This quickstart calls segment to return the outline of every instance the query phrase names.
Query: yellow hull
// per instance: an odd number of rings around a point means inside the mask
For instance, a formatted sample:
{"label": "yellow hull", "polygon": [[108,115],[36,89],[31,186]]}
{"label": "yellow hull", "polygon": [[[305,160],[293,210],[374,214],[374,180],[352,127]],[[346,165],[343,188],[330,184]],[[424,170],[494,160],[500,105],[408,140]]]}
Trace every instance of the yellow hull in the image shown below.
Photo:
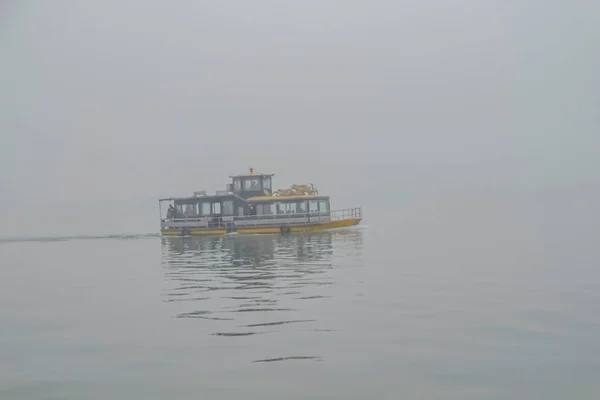
{"label": "yellow hull", "polygon": [[[294,226],[290,227],[290,232],[301,232],[325,230],[349,227],[358,225],[362,219],[358,218],[356,219],[350,219],[330,222],[319,224],[303,226]],[[281,231],[280,226],[274,227],[248,228],[239,229],[235,232],[242,234],[273,233],[280,233]],[[190,230],[189,235],[193,236],[200,235],[219,235],[229,232],[225,229],[208,229],[206,230]],[[160,233],[165,236],[181,236],[181,231],[177,230],[164,230]]]}

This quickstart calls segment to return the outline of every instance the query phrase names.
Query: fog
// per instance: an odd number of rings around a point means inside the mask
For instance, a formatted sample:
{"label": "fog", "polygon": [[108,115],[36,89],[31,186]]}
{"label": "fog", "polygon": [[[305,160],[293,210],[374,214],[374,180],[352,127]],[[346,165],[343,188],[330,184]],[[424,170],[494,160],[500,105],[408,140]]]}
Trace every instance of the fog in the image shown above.
{"label": "fog", "polygon": [[534,195],[541,201],[570,192],[573,199],[587,197],[591,208],[599,198],[600,54],[600,3],[589,1],[364,1],[164,1],[132,0],[83,2],[74,0],[36,1],[3,1],[0,7],[0,216],[0,236],[158,231],[157,198],[224,188],[229,176],[253,167],[260,172],[276,173],[274,187],[311,182],[341,206],[365,206],[367,212],[461,193]]}

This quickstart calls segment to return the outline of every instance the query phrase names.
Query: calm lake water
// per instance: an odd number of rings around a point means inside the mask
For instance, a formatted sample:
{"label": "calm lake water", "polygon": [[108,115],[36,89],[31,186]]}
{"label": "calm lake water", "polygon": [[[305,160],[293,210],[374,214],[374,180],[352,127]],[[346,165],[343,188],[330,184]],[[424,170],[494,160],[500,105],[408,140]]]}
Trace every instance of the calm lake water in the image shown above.
{"label": "calm lake water", "polygon": [[359,229],[306,234],[179,238],[143,236],[0,242],[0,399],[319,399],[598,399],[600,395],[600,274],[595,234],[585,218],[548,220],[543,212],[507,211],[506,206],[475,209],[466,204],[442,209],[429,203],[391,219],[375,214]]}

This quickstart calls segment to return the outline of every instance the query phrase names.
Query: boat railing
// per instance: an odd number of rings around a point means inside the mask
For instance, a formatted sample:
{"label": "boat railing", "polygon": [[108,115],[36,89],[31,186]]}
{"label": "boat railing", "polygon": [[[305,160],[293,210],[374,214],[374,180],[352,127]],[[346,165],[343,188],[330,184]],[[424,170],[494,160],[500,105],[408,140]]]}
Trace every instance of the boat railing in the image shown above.
{"label": "boat railing", "polygon": [[208,216],[204,217],[190,216],[181,218],[165,219],[161,219],[161,228],[191,228],[195,227],[200,228],[228,228],[232,226],[241,227],[254,227],[278,225],[306,225],[345,220],[356,219],[362,219],[362,208],[353,208],[327,211],[302,213],[271,214],[236,216]]}

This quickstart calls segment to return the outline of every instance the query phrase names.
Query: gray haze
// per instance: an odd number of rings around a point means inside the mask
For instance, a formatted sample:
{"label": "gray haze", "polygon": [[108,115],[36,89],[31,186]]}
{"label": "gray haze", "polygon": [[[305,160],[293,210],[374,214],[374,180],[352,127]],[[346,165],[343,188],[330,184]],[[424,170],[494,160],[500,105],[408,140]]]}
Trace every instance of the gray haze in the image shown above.
{"label": "gray haze", "polygon": [[0,196],[0,236],[158,231],[156,204],[157,197],[189,194],[196,189],[222,189],[229,175],[253,168],[276,174],[275,187],[311,181],[340,206],[363,205],[368,210],[402,207],[456,192],[541,194],[540,199],[567,192],[595,207],[599,192],[600,4],[592,1],[353,1],[147,1],[5,1],[0,6]]}

